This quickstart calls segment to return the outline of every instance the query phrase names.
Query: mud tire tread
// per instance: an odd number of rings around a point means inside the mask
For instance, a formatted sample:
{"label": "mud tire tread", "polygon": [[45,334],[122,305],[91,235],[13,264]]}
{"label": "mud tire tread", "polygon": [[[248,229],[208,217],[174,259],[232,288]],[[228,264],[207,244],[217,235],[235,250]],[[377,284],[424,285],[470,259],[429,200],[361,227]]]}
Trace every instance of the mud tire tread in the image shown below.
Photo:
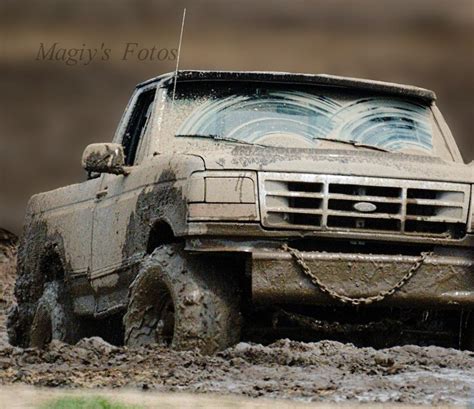
{"label": "mud tire tread", "polygon": [[175,311],[175,319],[174,334],[171,347],[178,350],[198,349],[201,353],[210,354],[237,343],[240,337],[241,318],[239,308],[239,289],[236,278],[210,265],[197,256],[193,256],[185,252],[181,244],[167,244],[158,248],[144,260],[137,276],[130,287],[129,306],[124,317],[125,343],[130,347],[137,347],[156,343],[154,326],[157,321],[151,302],[154,296],[154,291],[161,286],[166,286],[171,295]]}

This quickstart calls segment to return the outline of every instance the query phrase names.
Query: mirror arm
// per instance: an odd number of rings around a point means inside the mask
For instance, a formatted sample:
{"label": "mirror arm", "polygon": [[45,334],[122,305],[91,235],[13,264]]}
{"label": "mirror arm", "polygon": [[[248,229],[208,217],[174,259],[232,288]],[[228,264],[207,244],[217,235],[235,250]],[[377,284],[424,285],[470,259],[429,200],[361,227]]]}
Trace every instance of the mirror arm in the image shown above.
{"label": "mirror arm", "polygon": [[128,176],[130,173],[130,167],[122,166],[123,167],[118,167],[111,169],[109,173],[116,174],[114,175],[119,175]]}

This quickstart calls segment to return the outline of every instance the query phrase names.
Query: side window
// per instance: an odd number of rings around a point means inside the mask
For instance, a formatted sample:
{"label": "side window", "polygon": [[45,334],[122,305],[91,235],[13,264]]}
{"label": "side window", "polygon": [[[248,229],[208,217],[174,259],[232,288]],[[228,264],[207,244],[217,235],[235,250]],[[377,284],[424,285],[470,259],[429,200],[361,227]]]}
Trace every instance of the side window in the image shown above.
{"label": "side window", "polygon": [[128,166],[132,166],[135,162],[137,152],[141,139],[145,133],[146,129],[152,109],[152,102],[153,102],[156,90],[152,89],[153,90],[146,91],[140,94],[137,100],[129,121],[123,138],[122,145],[124,146],[125,158],[125,164]]}

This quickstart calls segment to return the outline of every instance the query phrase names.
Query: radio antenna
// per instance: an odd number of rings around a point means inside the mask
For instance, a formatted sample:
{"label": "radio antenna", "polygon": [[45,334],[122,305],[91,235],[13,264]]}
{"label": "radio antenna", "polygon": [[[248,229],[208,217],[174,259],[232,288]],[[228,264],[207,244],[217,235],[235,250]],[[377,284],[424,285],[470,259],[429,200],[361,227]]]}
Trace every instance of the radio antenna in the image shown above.
{"label": "radio antenna", "polygon": [[178,51],[175,71],[173,88],[172,99],[172,107],[174,104],[175,97],[177,82],[177,78],[179,66],[181,49],[183,34],[185,22],[186,14],[186,8],[184,8],[183,11],[182,21],[180,34],[178,47]]}

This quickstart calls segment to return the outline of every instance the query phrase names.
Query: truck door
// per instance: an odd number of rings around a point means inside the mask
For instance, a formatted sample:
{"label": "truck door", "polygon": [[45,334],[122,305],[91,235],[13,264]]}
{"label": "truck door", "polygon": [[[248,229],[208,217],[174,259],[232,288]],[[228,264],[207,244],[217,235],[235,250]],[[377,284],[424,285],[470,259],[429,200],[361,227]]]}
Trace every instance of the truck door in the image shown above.
{"label": "truck door", "polygon": [[[129,108],[128,121],[124,128],[123,135],[119,135],[126,157],[126,165],[130,167],[130,173],[126,175],[103,174],[101,186],[96,196],[93,225],[91,283],[94,289],[106,294],[108,288],[114,299],[103,301],[114,304],[126,302],[128,286],[124,281],[128,281],[132,267],[144,256],[140,252],[130,250],[131,243],[127,243],[128,232],[133,226],[133,219],[138,198],[149,181],[147,167],[138,166],[146,155],[146,149],[149,144],[146,139],[150,137],[151,119],[153,110],[156,87],[143,90],[139,90],[133,98]],[[99,314],[107,305],[100,306],[100,301],[96,309]],[[125,294],[115,291],[119,288]]]}

